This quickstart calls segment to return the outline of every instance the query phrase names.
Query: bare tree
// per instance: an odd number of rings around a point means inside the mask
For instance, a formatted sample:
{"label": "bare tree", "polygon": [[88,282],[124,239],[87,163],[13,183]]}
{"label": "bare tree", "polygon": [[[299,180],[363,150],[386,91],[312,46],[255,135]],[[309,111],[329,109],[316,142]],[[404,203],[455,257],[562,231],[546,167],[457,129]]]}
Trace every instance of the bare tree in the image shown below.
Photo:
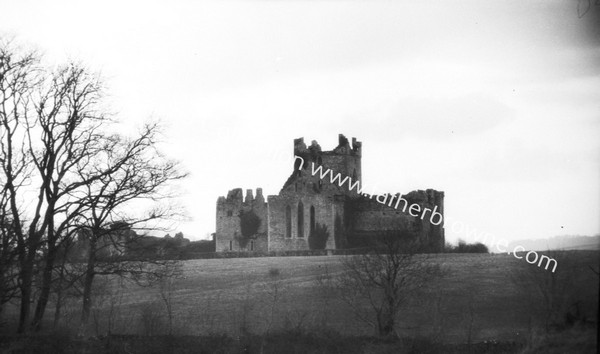
{"label": "bare tree", "polygon": [[77,288],[73,285],[80,280],[80,276],[73,270],[77,269],[70,263],[74,260],[71,257],[74,243],[72,238],[67,238],[61,245],[57,258],[57,263],[54,269],[54,278],[55,280],[52,285],[52,292],[55,296],[54,307],[54,316],[53,327],[57,328],[62,317],[63,313],[63,306],[67,299],[75,296]]}
{"label": "bare tree", "polygon": [[171,335],[173,334],[173,322],[174,318],[173,299],[173,295],[175,291],[175,281],[182,277],[182,271],[180,262],[173,264],[168,264],[163,268],[164,272],[162,273],[158,282],[159,284],[159,292],[160,298],[165,306],[168,318],[168,334]]}
{"label": "bare tree", "polygon": [[[265,283],[262,284],[261,289],[264,294],[262,297],[263,304],[263,308],[262,312],[266,313],[265,320],[265,328],[264,333],[269,334],[275,322],[282,297],[286,289],[285,289],[280,276],[280,268],[270,268],[268,274],[268,278]],[[261,347],[261,349],[264,345],[264,337]]]}
{"label": "bare tree", "polygon": [[537,320],[538,324],[547,332],[551,330],[553,326],[564,324],[564,318],[569,308],[576,300],[577,295],[575,286],[580,266],[574,256],[565,251],[548,251],[548,256],[556,260],[560,267],[560,271],[554,272],[529,264],[521,264],[511,272],[510,277],[517,290],[523,294],[528,303],[527,304],[530,311],[530,321]]}
{"label": "bare tree", "polygon": [[[373,326],[380,336],[398,335],[397,331],[398,317],[402,306],[409,298],[444,274],[443,269],[437,264],[433,264],[428,256],[416,254],[418,247],[413,243],[406,243],[406,239],[400,235],[393,235],[380,238],[379,244],[371,253],[346,257],[342,261],[344,270],[340,276],[335,278],[331,282],[339,298],[349,305],[359,319]],[[364,309],[365,301],[368,309]]]}
{"label": "bare tree", "polygon": [[38,330],[49,299],[52,282],[52,276],[60,243],[71,235],[66,231],[73,221],[81,216],[83,205],[72,198],[74,192],[114,172],[117,167],[102,170],[94,169],[96,173],[81,178],[80,169],[89,165],[102,147],[105,139],[102,129],[109,121],[97,108],[102,92],[98,79],[79,66],[71,64],[49,74],[46,80],[33,97],[34,115],[26,115],[26,129],[29,152],[36,170],[39,189],[35,217],[29,229],[35,230],[38,218],[44,234],[34,233],[38,238],[43,239],[46,250],[41,278],[40,291],[32,323],[33,328]]}
{"label": "bare tree", "polygon": [[477,320],[477,310],[476,312],[477,299],[475,295],[476,291],[475,287],[470,286],[465,289],[466,295],[463,300],[464,302],[462,308],[461,314],[462,320],[466,335],[466,342],[468,350],[468,354],[472,352],[474,338],[477,334],[477,328],[476,324]]}
{"label": "bare tree", "polygon": [[7,213],[4,212],[6,199],[4,198],[5,192],[0,197],[0,315],[5,304],[16,296],[18,292],[18,270],[16,266],[17,255],[16,252],[16,239],[11,220],[7,217]]}
{"label": "bare tree", "polygon": [[[131,229],[155,228],[157,226],[147,226],[149,222],[175,217],[178,210],[158,203],[174,196],[165,189],[169,182],[185,177],[179,170],[177,163],[162,158],[155,149],[158,124],[150,124],[145,126],[138,138],[128,141],[118,136],[112,136],[107,139],[105,148],[94,156],[91,171],[82,167],[80,171],[80,180],[89,180],[100,171],[112,171],[86,185],[82,196],[76,198],[82,207],[85,223],[82,232],[86,242],[86,266],[83,285],[82,327],[86,325],[89,317],[93,281],[96,274],[104,275],[113,274],[124,276],[131,275],[149,274],[155,272],[153,268],[149,272],[145,266],[131,261],[123,262],[118,256],[123,255],[131,244],[136,242],[140,236]],[[153,207],[143,215],[130,215],[126,208],[134,202],[144,199]],[[98,259],[103,254],[104,259]],[[161,262],[165,265],[169,262]]]}
{"label": "bare tree", "polygon": [[[3,220],[8,231],[2,234],[7,246],[10,267],[3,266],[4,275],[9,270],[17,269],[20,303],[18,332],[23,332],[30,328],[39,329],[51,292],[56,273],[57,261],[62,245],[80,232],[84,227],[92,231],[95,239],[110,237],[105,227],[118,219],[126,220],[127,224],[151,229],[148,221],[161,219],[169,213],[167,208],[157,207],[146,216],[123,216],[123,209],[134,199],[147,198],[156,201],[166,198],[161,189],[168,182],[184,176],[177,171],[177,164],[165,160],[155,148],[157,125],[147,125],[138,138],[130,140],[106,133],[112,121],[100,109],[103,89],[99,79],[79,65],[71,64],[52,70],[45,70],[39,66],[38,56],[34,53],[21,53],[8,43],[0,43],[0,173]],[[140,270],[139,265],[129,265],[124,268],[134,273]],[[31,305],[37,297],[35,312],[31,317]],[[34,286],[39,290],[34,295]]]}
{"label": "bare tree", "polygon": [[[4,259],[10,263],[3,267],[3,272],[10,271],[14,267],[18,267],[19,291],[21,299],[20,314],[20,319],[29,318],[35,252],[39,246],[39,240],[43,231],[36,233],[35,227],[26,232],[23,226],[26,218],[20,204],[19,195],[25,185],[30,182],[31,171],[30,156],[25,150],[26,136],[23,128],[25,116],[31,108],[30,96],[39,82],[38,56],[33,52],[19,53],[11,41],[0,38],[0,155],[2,191],[2,210],[5,229],[11,231],[3,234],[3,241],[7,241],[7,247],[4,251],[16,252],[17,262],[12,263],[12,255],[3,254],[10,257]],[[24,321],[19,322],[19,331],[24,331]],[[14,245],[12,239],[14,234]]]}

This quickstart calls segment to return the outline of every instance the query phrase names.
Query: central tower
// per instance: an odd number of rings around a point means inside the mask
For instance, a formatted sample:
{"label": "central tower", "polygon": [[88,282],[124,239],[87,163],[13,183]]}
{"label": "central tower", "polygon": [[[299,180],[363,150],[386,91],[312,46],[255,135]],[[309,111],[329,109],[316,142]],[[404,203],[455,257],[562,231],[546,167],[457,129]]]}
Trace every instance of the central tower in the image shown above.
{"label": "central tower", "polygon": [[323,151],[318,143],[314,139],[309,146],[306,145],[303,138],[294,139],[294,155],[302,158],[302,160],[298,159],[294,159],[294,172],[298,172],[303,160],[305,169],[310,171],[314,162],[315,168],[322,165],[323,171],[330,169],[336,174],[339,173],[345,176],[351,177],[353,182],[362,180],[361,165],[362,143],[353,137],[351,144],[343,134],[339,134],[338,139],[338,144],[332,151]]}

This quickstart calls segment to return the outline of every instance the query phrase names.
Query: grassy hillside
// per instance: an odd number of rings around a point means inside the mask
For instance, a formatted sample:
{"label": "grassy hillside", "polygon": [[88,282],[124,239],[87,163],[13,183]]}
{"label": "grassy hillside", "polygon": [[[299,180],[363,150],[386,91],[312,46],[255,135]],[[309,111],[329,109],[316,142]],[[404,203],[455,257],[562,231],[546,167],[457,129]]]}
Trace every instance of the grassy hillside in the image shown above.
{"label": "grassy hillside", "polygon": [[[343,271],[340,261],[343,256],[309,257],[248,258],[193,260],[183,262],[184,277],[163,288],[162,294],[169,300],[172,308],[173,332],[184,335],[195,335],[213,333],[226,333],[234,336],[249,333],[262,333],[288,329],[331,329],[345,335],[373,335],[373,328],[356,318],[345,303],[341,302],[326,289],[318,285],[317,279],[325,273],[334,276]],[[552,273],[507,255],[469,254],[442,254],[431,256],[433,261],[449,269],[447,276],[407,303],[400,318],[400,329],[402,336],[413,337],[423,336],[446,342],[461,343],[471,337],[472,341],[523,341],[535,333],[534,328],[542,325],[544,313],[537,310],[539,289],[514,282],[518,274],[530,274],[541,279],[551,279]],[[122,290],[115,282],[110,286],[98,286],[92,332],[110,333],[165,334],[168,330],[167,311],[159,288],[142,288],[129,284]],[[554,276],[569,281],[569,291],[574,293],[581,313],[595,322],[598,303],[598,277],[590,270],[590,266],[598,269],[598,252],[569,252],[566,259],[562,259]],[[74,324],[78,318],[78,308],[72,303],[70,321],[68,312],[62,325]]]}

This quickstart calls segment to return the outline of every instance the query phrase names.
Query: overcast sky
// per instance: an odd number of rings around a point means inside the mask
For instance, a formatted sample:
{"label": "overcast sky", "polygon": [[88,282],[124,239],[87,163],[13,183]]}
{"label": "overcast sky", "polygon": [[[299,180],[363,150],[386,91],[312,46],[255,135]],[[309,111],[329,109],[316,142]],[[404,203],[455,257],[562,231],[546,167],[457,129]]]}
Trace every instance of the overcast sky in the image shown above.
{"label": "overcast sky", "polygon": [[[104,76],[108,90],[107,105],[128,126],[138,125],[149,118],[159,118],[166,123],[165,152],[182,162],[191,175],[183,184],[185,205],[192,220],[176,227],[192,239],[204,238],[215,229],[216,198],[233,188],[263,188],[265,195],[278,194],[293,166],[281,156],[291,158],[294,137],[318,141],[325,151],[336,147],[338,132],[363,141],[363,182],[392,193],[431,188],[444,191],[446,215],[485,232],[511,240],[570,234],[592,235],[600,232],[600,6],[594,6],[580,19],[577,1],[246,1],[242,2],[160,1],[0,1],[0,34],[16,37],[19,43],[38,47],[51,64],[77,59]],[[448,241],[462,236],[447,228]]]}

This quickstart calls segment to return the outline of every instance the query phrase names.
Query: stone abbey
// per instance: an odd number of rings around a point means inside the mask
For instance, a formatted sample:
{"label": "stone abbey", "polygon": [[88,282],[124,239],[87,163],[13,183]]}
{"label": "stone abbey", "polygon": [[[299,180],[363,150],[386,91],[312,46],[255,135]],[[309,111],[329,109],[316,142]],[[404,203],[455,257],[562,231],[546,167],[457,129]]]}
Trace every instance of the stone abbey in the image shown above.
{"label": "stone abbey", "polygon": [[[278,194],[264,197],[261,188],[257,188],[255,197],[251,189],[247,190],[245,197],[241,188],[230,190],[226,197],[219,197],[217,203],[215,240],[217,252],[242,251],[258,252],[355,248],[363,247],[384,234],[417,239],[430,252],[442,252],[445,241],[443,223],[437,225],[428,218],[411,216],[406,208],[397,209],[377,201],[376,197],[350,190],[347,185],[340,185],[311,171],[311,167],[318,166],[351,178],[362,183],[361,170],[362,143],[353,138],[351,143],[340,133],[338,146],[330,151],[323,151],[315,140],[308,147],[302,138],[294,139],[294,169]],[[431,189],[413,191],[405,195],[397,194],[388,196],[402,197],[408,206],[415,204],[422,210],[427,208],[443,215],[444,193]]]}

